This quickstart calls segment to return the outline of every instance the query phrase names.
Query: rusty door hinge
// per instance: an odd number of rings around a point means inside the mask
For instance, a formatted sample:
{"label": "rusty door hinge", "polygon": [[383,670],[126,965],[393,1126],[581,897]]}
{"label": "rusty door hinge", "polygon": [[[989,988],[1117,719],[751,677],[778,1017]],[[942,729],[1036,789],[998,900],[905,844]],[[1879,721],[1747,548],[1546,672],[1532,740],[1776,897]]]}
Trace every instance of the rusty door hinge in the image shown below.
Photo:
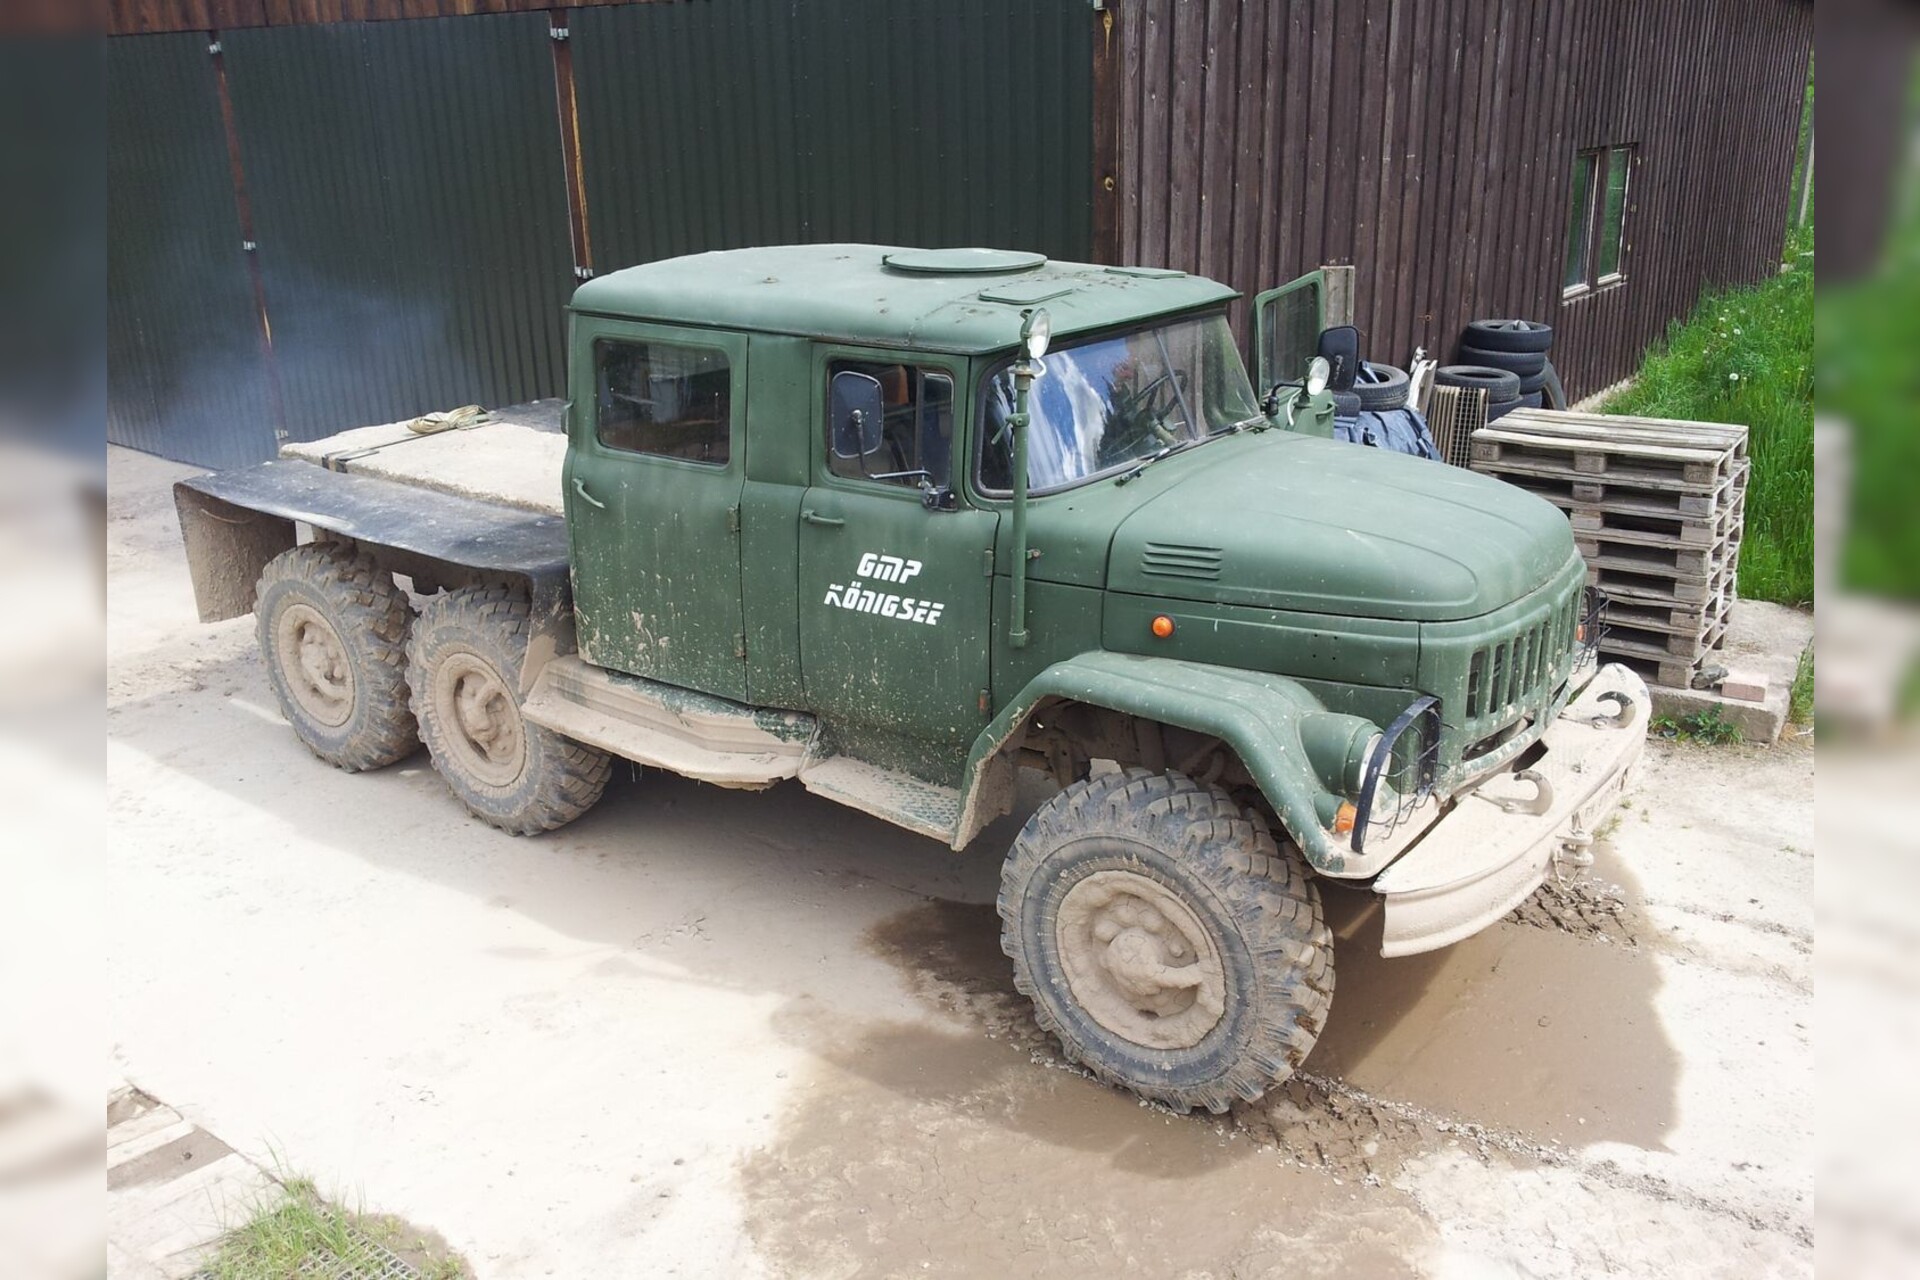
{"label": "rusty door hinge", "polygon": [[736,504],[729,507],[727,511],[727,525],[730,533],[738,534],[741,529],[741,507]]}
{"label": "rusty door hinge", "polygon": [[746,637],[744,633],[734,633],[734,658],[744,661],[747,655]]}

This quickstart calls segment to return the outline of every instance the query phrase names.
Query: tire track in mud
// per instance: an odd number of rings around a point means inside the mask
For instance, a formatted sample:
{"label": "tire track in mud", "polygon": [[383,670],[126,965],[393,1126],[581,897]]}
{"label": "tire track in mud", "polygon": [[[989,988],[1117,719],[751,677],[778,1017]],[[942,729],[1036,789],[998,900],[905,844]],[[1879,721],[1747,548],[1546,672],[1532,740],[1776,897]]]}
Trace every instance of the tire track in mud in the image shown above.
{"label": "tire track in mud", "polygon": [[1622,887],[1589,879],[1563,885],[1550,879],[1504,918],[1508,923],[1561,932],[1582,939],[1631,947],[1639,946],[1652,929],[1648,921],[1627,899]]}
{"label": "tire track in mud", "polygon": [[[1787,1238],[1801,1247],[1812,1248],[1812,1227],[1783,1210],[1774,1214],[1702,1193],[1658,1174],[1633,1170],[1605,1157],[1592,1157],[1518,1130],[1448,1115],[1407,1101],[1379,1097],[1338,1077],[1303,1069],[1255,1103],[1237,1103],[1225,1116],[1183,1115],[1144,1100],[1139,1105],[1229,1139],[1243,1138],[1297,1166],[1326,1173],[1341,1185],[1390,1186],[1411,1163],[1447,1150],[1460,1150],[1488,1167],[1514,1169],[1560,1168],[1605,1185]],[[1013,988],[1009,963],[998,949],[999,920],[992,906],[930,900],[882,922],[868,936],[869,947],[897,966],[916,998],[977,1026],[988,1038],[1025,1050],[1031,1066],[1083,1076],[1091,1088],[1105,1088],[1091,1074],[1060,1056],[1057,1045],[1034,1023],[1027,1003]],[[1567,933],[1592,945],[1638,948],[1652,929],[1617,889],[1591,885],[1569,891],[1550,884],[1509,918],[1510,923]]]}

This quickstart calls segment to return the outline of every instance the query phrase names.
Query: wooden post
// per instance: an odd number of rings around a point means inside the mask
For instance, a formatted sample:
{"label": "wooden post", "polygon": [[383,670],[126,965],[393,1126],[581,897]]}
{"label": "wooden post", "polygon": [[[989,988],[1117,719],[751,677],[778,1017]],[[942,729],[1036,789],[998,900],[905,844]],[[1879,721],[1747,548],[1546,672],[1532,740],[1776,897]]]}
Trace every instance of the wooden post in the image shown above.
{"label": "wooden post", "polygon": [[1323,265],[1325,284],[1323,302],[1325,327],[1331,328],[1354,323],[1354,265]]}

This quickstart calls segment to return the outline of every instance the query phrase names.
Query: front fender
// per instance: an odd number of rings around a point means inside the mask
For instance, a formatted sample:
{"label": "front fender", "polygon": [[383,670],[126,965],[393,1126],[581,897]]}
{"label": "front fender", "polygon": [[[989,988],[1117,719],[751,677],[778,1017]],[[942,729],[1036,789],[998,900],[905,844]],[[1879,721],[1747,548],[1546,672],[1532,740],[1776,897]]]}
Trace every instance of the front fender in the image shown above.
{"label": "front fender", "polygon": [[1315,798],[1326,791],[1302,739],[1305,718],[1328,713],[1322,703],[1297,682],[1282,676],[1169,659],[1096,651],[1056,663],[1039,673],[999,714],[974,743],[964,775],[962,817],[954,841],[956,849],[969,841],[993,816],[985,799],[995,789],[987,781],[988,766],[1036,707],[1048,699],[1065,699],[1219,737],[1234,749],[1311,865],[1321,872],[1339,875],[1352,852],[1320,824]]}

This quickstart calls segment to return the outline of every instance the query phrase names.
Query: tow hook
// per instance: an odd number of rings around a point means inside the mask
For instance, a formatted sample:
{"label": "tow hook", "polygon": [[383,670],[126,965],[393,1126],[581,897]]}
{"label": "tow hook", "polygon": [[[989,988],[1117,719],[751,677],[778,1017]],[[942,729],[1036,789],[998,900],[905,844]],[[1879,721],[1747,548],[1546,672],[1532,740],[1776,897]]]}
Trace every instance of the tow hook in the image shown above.
{"label": "tow hook", "polygon": [[1610,714],[1602,713],[1587,717],[1587,723],[1597,728],[1620,729],[1630,728],[1637,718],[1637,707],[1633,700],[1625,694],[1616,690],[1608,690],[1598,695],[1597,701],[1615,704],[1618,710]]}
{"label": "tow hook", "polygon": [[1516,780],[1533,782],[1536,794],[1529,799],[1488,797],[1505,813],[1525,813],[1538,816],[1547,813],[1553,803],[1553,792],[1551,784],[1545,776],[1534,770],[1528,768],[1513,775]]}
{"label": "tow hook", "polygon": [[1591,848],[1594,838],[1590,832],[1577,827],[1563,836],[1552,860],[1556,882],[1564,889],[1582,880],[1595,861]]}

